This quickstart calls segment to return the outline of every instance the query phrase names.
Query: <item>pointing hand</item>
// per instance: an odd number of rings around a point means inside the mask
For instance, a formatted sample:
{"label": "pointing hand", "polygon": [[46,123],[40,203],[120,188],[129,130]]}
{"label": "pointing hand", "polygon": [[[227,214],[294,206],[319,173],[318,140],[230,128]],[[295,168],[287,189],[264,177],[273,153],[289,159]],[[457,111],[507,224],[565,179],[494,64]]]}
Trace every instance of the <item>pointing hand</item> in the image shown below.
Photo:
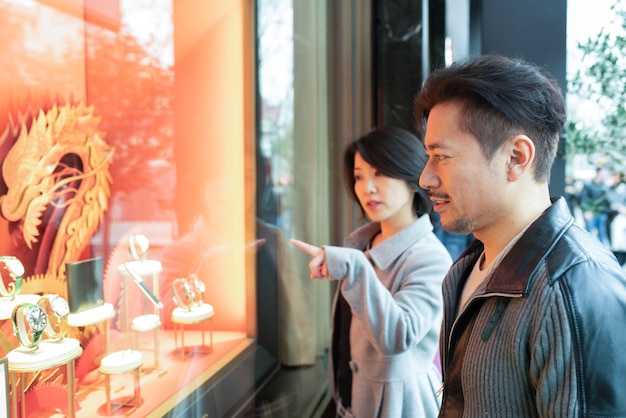
{"label": "pointing hand", "polygon": [[295,239],[290,239],[290,242],[297,248],[305,252],[313,257],[309,263],[309,267],[311,272],[311,278],[321,278],[328,277],[328,271],[325,258],[325,253],[323,248],[315,246],[299,240]]}

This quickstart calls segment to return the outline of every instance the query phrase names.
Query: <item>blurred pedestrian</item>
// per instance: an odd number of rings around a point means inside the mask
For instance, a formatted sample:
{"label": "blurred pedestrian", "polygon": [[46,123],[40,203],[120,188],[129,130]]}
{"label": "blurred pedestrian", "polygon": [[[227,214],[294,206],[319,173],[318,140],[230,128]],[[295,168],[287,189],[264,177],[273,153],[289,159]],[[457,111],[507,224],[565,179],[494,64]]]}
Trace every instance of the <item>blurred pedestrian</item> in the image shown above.
{"label": "blurred pedestrian", "polygon": [[583,214],[587,231],[597,234],[599,240],[608,247],[610,243],[608,235],[607,222],[610,209],[610,205],[607,194],[608,190],[606,182],[606,171],[603,167],[596,168],[596,173],[593,179],[585,183],[581,191],[580,204]]}

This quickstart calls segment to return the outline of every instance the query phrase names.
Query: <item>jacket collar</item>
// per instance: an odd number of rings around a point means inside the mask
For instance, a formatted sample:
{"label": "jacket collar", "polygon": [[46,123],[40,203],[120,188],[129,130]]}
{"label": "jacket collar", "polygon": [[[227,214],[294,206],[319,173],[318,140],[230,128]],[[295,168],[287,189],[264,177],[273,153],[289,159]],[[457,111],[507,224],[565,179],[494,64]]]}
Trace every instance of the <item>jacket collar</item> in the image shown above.
{"label": "jacket collar", "polygon": [[566,202],[563,197],[552,199],[553,204],[542,213],[530,226],[497,267],[490,278],[485,289],[487,293],[512,293],[526,295],[532,278],[541,262],[550,252],[556,243],[574,221]]}
{"label": "jacket collar", "polygon": [[[433,228],[428,215],[422,215],[413,223],[395,234],[367,252],[371,261],[381,269],[386,270],[393,262],[393,261],[407,249],[423,238],[428,233],[432,232]],[[365,250],[375,235],[380,232],[380,223],[369,223],[357,229],[347,238],[345,243],[347,247],[356,248],[361,250]]]}
{"label": "jacket collar", "polygon": [[[492,273],[486,284],[479,286],[487,293],[496,293],[522,295],[526,295],[532,278],[541,260],[545,258],[558,240],[572,224],[574,220],[564,198],[560,197],[552,199],[553,204],[542,213],[528,228]],[[477,261],[484,248],[483,243],[475,239],[459,258],[452,268],[451,272],[454,277],[466,277],[470,270]]]}

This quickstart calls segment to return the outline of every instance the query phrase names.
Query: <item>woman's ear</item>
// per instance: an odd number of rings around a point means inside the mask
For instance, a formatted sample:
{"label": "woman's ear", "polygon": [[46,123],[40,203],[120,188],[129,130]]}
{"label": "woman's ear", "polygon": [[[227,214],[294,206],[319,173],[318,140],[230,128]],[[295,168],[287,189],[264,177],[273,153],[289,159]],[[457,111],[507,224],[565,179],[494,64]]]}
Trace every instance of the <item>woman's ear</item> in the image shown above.
{"label": "woman's ear", "polygon": [[512,182],[518,180],[522,175],[530,170],[535,157],[535,147],[533,141],[525,135],[518,135],[509,140],[509,153],[507,165],[507,179]]}

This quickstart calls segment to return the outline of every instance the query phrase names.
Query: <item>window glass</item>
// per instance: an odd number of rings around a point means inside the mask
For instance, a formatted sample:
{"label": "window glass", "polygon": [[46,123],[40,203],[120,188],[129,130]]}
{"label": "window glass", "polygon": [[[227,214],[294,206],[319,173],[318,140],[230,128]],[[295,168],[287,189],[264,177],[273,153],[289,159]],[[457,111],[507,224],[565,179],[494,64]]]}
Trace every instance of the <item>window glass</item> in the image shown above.
{"label": "window glass", "polygon": [[[276,370],[304,366],[322,367],[328,338],[330,293],[328,283],[310,281],[307,255],[296,252],[287,239],[296,237],[318,245],[329,241],[326,63],[326,9],[322,2],[280,0],[179,2],[168,0],[85,0],[77,3],[57,0],[0,0],[0,149],[0,254],[18,257],[25,269],[18,300],[0,300],[0,347],[2,357],[20,348],[12,329],[10,314],[13,304],[53,293],[72,300],[67,341],[76,340],[82,349],[75,362],[77,417],[108,411],[103,381],[109,364],[121,376],[140,367],[141,403],[121,406],[142,416],[193,415],[227,416],[255,406],[250,397]],[[58,398],[44,396],[51,381],[67,392],[64,372],[57,366],[45,370],[31,364],[39,372],[29,381],[24,406],[55,411]],[[133,398],[132,385],[119,382],[126,389],[111,396]],[[327,380],[317,375],[312,392],[320,393]],[[134,359],[139,352],[142,364],[120,367],[123,359]],[[0,271],[7,286],[15,280],[6,269]],[[80,311],[77,298],[95,305]]]}
{"label": "window glass", "polygon": [[[76,361],[78,417],[108,410],[103,382],[107,355],[122,353],[112,358],[115,373],[141,368],[141,405],[135,405],[137,415],[161,414],[174,409],[192,393],[207,385],[218,372],[225,374],[235,358],[253,347],[257,335],[255,293],[256,235],[253,212],[254,176],[246,177],[247,155],[254,155],[254,145],[244,132],[255,122],[246,116],[246,103],[253,103],[253,95],[246,78],[244,60],[253,50],[243,39],[253,22],[246,15],[246,2],[190,2],[118,0],[69,2],[57,0],[1,0],[0,5],[0,63],[4,69],[0,76],[0,159],[3,165],[0,186],[0,255],[15,255],[25,268],[19,301],[36,299],[43,294],[55,293],[69,299],[67,283],[77,283],[71,307],[79,296],[95,294],[93,310],[70,312],[68,341],[77,340],[82,350]],[[24,405],[44,409],[58,407],[58,398],[45,396],[49,382],[58,383],[60,392],[67,391],[64,371],[56,367],[41,370],[34,362],[29,369],[39,371],[29,382]],[[2,357],[20,348],[12,331],[10,301],[0,300]],[[253,374],[237,379],[241,390],[216,407],[221,415],[242,407],[236,402],[251,393],[256,381]],[[128,351],[141,354],[141,364],[122,365]],[[115,398],[133,395],[131,382],[122,393],[111,394]],[[41,342],[40,353],[64,345],[48,346]],[[66,280],[69,274],[80,274],[78,280]],[[2,278],[8,283],[12,279],[3,269]]]}

